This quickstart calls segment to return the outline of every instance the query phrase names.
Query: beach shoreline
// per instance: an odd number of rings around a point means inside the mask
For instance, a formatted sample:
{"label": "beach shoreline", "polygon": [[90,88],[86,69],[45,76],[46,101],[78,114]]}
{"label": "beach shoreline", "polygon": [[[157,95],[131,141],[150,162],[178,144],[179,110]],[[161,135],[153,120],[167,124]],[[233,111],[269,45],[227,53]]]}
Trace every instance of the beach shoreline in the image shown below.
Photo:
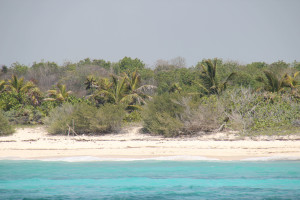
{"label": "beach shoreline", "polygon": [[193,137],[173,138],[166,138],[139,133],[140,127],[134,127],[128,128],[120,133],[97,136],[55,136],[49,135],[44,127],[34,127],[18,128],[15,134],[10,136],[0,137],[0,160],[34,160],[57,161],[119,161],[142,160],[216,160],[225,161],[254,160],[300,160],[300,135],[298,134],[287,136],[264,136],[253,138],[241,138],[231,133],[217,133]]}

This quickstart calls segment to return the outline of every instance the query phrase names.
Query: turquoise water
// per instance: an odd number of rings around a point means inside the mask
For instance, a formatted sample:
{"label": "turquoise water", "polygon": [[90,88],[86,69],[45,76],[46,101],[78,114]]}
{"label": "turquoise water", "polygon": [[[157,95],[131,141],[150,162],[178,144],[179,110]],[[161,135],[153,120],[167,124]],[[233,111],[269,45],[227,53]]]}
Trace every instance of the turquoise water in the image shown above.
{"label": "turquoise water", "polygon": [[32,161],[0,161],[0,200],[13,199],[48,199],[127,199],[221,199],[300,199],[300,161],[279,161],[257,162],[224,162],[194,161],[151,161],[109,162],[105,161],[99,162],[54,162]]}

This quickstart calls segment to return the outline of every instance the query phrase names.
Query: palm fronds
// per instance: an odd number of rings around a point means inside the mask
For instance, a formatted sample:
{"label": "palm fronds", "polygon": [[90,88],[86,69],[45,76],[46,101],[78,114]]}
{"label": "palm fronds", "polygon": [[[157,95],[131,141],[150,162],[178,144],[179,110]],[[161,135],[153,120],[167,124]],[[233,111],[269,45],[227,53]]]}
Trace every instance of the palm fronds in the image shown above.
{"label": "palm fronds", "polygon": [[43,99],[46,101],[53,101],[62,102],[66,101],[69,96],[72,92],[73,91],[67,91],[66,86],[67,85],[58,84],[56,85],[57,89],[48,90],[48,96],[50,97]]}
{"label": "palm fronds", "polygon": [[273,73],[269,71],[265,70],[263,72],[267,80],[266,80],[262,77],[258,77],[256,80],[260,82],[264,83],[265,87],[265,90],[272,92],[277,92],[277,93],[281,92],[284,88],[284,77],[279,78]]}
{"label": "palm fronds", "polygon": [[200,77],[202,83],[200,83],[196,82],[197,86],[199,86],[199,88],[204,90],[206,93],[211,94],[219,94],[226,89],[228,82],[237,74],[234,72],[232,73],[221,83],[220,84],[217,75],[217,73],[218,59],[212,59],[214,60],[208,59],[208,60],[204,60],[204,62],[205,63],[201,64],[202,69]]}

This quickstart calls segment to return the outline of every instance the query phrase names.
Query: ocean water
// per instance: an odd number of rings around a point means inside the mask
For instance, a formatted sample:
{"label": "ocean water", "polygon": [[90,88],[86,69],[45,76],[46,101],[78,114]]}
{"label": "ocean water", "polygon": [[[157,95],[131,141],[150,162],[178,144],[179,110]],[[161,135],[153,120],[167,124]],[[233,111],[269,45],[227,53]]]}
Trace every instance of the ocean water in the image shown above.
{"label": "ocean water", "polygon": [[85,162],[43,161],[14,161],[2,160],[0,163],[0,200],[13,199],[22,199],[26,200],[41,199],[49,200],[56,199],[66,200],[71,199],[156,199],[160,200],[167,199],[252,199],[300,199],[300,161],[242,161],[236,162],[230,161],[226,162],[218,161],[163,161],[159,160],[129,161],[107,161]]}

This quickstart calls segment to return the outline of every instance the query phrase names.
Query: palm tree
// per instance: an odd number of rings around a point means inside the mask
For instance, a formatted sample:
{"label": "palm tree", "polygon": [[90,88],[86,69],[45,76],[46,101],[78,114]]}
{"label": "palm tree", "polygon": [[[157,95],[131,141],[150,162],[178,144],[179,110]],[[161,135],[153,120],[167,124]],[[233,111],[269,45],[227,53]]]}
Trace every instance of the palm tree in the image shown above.
{"label": "palm tree", "polygon": [[86,90],[92,90],[98,87],[97,84],[97,82],[94,76],[93,75],[89,75],[89,77],[88,75],[84,84],[86,85]]}
{"label": "palm tree", "polygon": [[0,93],[2,93],[4,91],[6,82],[3,80],[1,80],[0,83]]}
{"label": "palm tree", "polygon": [[[111,77],[111,81],[106,78],[100,79],[99,83],[98,84],[98,90],[91,95],[94,99],[101,99],[101,103],[103,101],[107,101],[114,104],[117,104],[124,101],[126,96],[129,89],[127,83],[126,85],[126,81],[125,77],[120,77],[113,75]],[[102,100],[102,98],[105,98],[105,100]]]}
{"label": "palm tree", "polygon": [[212,59],[205,60],[203,64],[201,64],[202,69],[200,77],[202,79],[202,83],[204,84],[198,83],[198,85],[199,87],[205,90],[206,93],[213,94],[219,94],[226,89],[228,83],[236,74],[235,72],[231,73],[222,83],[219,83],[219,81],[217,77],[217,63],[218,59],[214,58],[216,59],[210,60]]}
{"label": "palm tree", "polygon": [[29,81],[25,83],[23,77],[19,79],[18,80],[17,76],[13,75],[11,79],[11,80],[8,81],[8,85],[7,86],[8,90],[12,92],[16,92],[17,94],[24,93],[28,92],[30,89],[36,87],[33,82]]}
{"label": "palm tree", "polygon": [[29,89],[28,96],[31,102],[34,106],[40,105],[40,104],[42,100],[42,93],[38,87],[36,87],[32,88],[30,91]]}
{"label": "palm tree", "polygon": [[25,99],[28,97],[28,93],[33,89],[37,87],[36,86],[32,81],[24,82],[24,78],[18,78],[17,76],[13,75],[12,76],[12,77],[9,81],[8,79],[8,84],[4,86],[4,90],[5,89],[10,93],[14,94],[17,99],[20,103],[24,103]]}
{"label": "palm tree", "polygon": [[47,90],[49,98],[46,98],[43,100],[48,101],[53,101],[62,102],[66,101],[69,96],[72,92],[71,91],[67,91],[66,86],[61,84],[57,84],[57,89]]}
{"label": "palm tree", "polygon": [[265,71],[262,72],[264,73],[267,80],[267,81],[261,77],[259,77],[258,76],[257,81],[264,83],[265,90],[272,92],[277,92],[277,93],[281,92],[284,88],[285,84],[285,78],[284,76],[279,78],[273,73],[265,70]]}
{"label": "palm tree", "polygon": [[139,86],[141,82],[141,78],[136,69],[134,72],[133,72],[129,75],[125,73],[124,74],[124,78],[125,76],[128,82],[129,88],[131,91],[135,91]]}
{"label": "palm tree", "polygon": [[154,91],[157,87],[153,85],[144,85],[140,86],[141,82],[141,78],[140,75],[136,69],[135,71],[128,75],[129,74],[124,74],[125,79],[126,78],[128,85],[129,93],[126,98],[131,101],[130,103],[132,104],[137,102],[140,104],[146,104],[145,99],[149,99],[151,98],[150,95],[148,95],[145,93]]}
{"label": "palm tree", "polygon": [[297,76],[299,75],[300,71],[295,72],[292,76],[291,76],[287,74],[284,75],[284,81],[285,85],[286,85],[291,88],[292,91],[297,88],[300,87],[300,84],[298,80],[296,80]]}
{"label": "palm tree", "polygon": [[121,103],[125,104],[129,107],[136,107],[133,105],[137,103],[140,104],[146,104],[145,99],[150,97],[143,92],[151,88],[155,88],[155,86],[147,85],[140,86],[140,75],[135,71],[128,75],[124,73],[123,76],[119,76],[111,75],[111,79],[103,78],[98,82],[97,87],[97,91],[90,95],[99,102],[102,103],[109,102],[115,104]]}
{"label": "palm tree", "polygon": [[180,93],[182,89],[179,84],[180,83],[173,83],[170,88],[168,92],[171,93]]}
{"label": "palm tree", "polygon": [[299,80],[297,80],[297,76],[299,75],[300,71],[295,72],[292,76],[291,76],[287,74],[285,74],[284,78],[284,82],[285,86],[289,87],[291,88],[291,92],[294,97],[299,98],[300,98],[299,91],[298,89],[300,86]]}

